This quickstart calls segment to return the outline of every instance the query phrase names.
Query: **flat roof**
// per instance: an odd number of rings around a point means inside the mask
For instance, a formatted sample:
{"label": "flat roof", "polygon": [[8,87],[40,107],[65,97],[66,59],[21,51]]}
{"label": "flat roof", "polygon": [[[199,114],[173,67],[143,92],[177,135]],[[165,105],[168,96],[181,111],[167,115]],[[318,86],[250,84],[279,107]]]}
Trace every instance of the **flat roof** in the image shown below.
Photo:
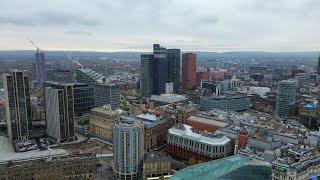
{"label": "flat roof", "polygon": [[219,145],[223,145],[228,143],[232,140],[226,136],[222,134],[211,134],[213,133],[207,134],[199,134],[194,132],[192,127],[188,125],[184,124],[179,124],[173,127],[168,130],[169,133],[172,134],[185,138],[201,142],[207,144],[215,146]]}
{"label": "flat roof", "polygon": [[195,115],[191,116],[186,120],[188,120],[195,121],[207,124],[214,125],[221,127],[224,127],[228,125],[228,123],[226,122],[224,122],[220,120],[212,118],[206,118]]}
{"label": "flat roof", "polygon": [[0,162],[5,161],[14,160],[25,159],[34,158],[47,157],[57,155],[64,155],[68,154],[66,150],[62,149],[50,149],[42,151],[40,150],[35,150],[24,152],[16,153],[14,150],[12,142],[7,138],[3,136],[0,136]]}

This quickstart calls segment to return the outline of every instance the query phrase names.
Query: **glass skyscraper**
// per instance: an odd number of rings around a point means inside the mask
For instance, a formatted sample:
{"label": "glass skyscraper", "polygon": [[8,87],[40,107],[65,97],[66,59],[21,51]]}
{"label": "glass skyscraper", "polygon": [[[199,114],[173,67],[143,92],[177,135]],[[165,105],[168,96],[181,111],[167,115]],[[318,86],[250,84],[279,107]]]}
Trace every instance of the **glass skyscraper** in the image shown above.
{"label": "glass skyscraper", "polygon": [[29,81],[29,77],[26,71],[14,70],[4,75],[4,80],[5,102],[6,109],[7,123],[8,135],[11,140],[18,140],[27,139],[29,136],[29,130],[31,127],[32,118],[31,111],[30,92]]}
{"label": "glass skyscraper", "polygon": [[292,80],[283,80],[278,83],[278,92],[276,100],[276,113],[279,117],[283,117],[290,116],[292,112],[293,107],[296,101],[296,82]]}
{"label": "glass skyscraper", "polygon": [[153,80],[153,94],[160,95],[160,94],[164,94],[166,91],[166,76],[167,78],[166,71],[166,48],[162,47],[158,44],[154,44],[153,47],[153,68],[154,66],[153,71],[154,75]]}

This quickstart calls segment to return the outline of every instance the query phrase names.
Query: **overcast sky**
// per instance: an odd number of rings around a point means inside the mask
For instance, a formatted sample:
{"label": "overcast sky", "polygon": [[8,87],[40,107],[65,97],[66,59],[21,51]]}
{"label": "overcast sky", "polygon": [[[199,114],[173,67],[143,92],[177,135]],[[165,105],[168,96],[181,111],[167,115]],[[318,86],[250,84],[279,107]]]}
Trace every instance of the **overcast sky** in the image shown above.
{"label": "overcast sky", "polygon": [[117,51],[150,51],[153,43],[159,43],[169,48],[179,47],[183,50],[224,51],[318,51],[320,47],[320,0],[155,0],[29,0],[0,0],[0,49],[4,50],[19,49],[33,49],[27,39],[35,41],[43,50]]}

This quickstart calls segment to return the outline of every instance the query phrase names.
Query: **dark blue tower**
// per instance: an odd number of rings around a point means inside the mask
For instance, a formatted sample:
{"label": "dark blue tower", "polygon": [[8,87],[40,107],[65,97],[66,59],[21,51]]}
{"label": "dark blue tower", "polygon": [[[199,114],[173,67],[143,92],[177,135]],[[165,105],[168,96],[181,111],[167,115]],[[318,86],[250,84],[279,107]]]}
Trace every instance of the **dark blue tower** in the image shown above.
{"label": "dark blue tower", "polygon": [[153,62],[154,60],[153,67],[154,76],[153,79],[153,93],[157,95],[159,95],[165,93],[166,89],[166,48],[162,47],[158,44],[154,44],[153,47],[153,55],[154,57]]}

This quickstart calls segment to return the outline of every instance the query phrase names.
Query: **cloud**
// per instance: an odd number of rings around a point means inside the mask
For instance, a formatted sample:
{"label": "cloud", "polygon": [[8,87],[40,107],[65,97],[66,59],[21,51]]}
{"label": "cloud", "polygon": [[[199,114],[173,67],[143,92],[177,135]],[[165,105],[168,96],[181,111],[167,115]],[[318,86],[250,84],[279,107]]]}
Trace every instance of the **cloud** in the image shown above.
{"label": "cloud", "polygon": [[97,26],[102,24],[101,22],[95,19],[90,18],[79,15],[69,13],[61,12],[41,12],[33,15],[23,16],[18,17],[14,16],[0,16],[0,24],[6,24],[18,26],[66,26],[71,25],[90,26]]}

